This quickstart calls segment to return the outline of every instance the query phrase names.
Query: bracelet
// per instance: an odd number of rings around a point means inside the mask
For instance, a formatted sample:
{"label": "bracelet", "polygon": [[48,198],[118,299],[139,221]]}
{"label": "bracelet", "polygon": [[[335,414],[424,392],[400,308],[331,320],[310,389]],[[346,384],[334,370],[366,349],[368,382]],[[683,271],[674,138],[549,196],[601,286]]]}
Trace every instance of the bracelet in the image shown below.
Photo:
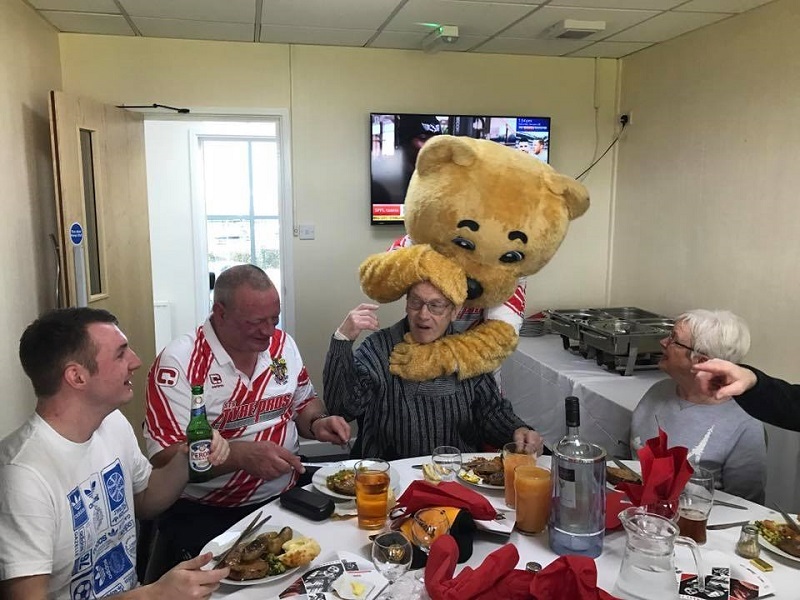
{"label": "bracelet", "polygon": [[312,435],[316,440],[316,436],[313,430],[313,426],[318,420],[326,418],[330,416],[327,412],[322,412],[311,419],[309,423],[309,430]]}

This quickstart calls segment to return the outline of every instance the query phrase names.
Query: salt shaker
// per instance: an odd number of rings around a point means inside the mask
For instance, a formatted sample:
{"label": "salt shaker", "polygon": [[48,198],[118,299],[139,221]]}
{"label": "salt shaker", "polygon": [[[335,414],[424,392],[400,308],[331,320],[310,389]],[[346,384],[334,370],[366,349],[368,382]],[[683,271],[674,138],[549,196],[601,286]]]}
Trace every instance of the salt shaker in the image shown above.
{"label": "salt shaker", "polygon": [[758,558],[760,552],[760,547],[758,543],[758,530],[756,526],[751,524],[747,524],[742,527],[740,537],[736,545],[736,553],[741,556],[748,559]]}

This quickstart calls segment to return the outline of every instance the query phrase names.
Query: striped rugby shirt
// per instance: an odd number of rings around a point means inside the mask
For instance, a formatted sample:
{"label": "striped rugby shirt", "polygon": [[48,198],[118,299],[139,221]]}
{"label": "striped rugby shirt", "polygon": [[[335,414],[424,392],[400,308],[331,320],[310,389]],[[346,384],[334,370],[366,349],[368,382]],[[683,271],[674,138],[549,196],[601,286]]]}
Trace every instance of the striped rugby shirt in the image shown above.
{"label": "striped rugby shirt", "polygon": [[[148,375],[145,433],[148,456],[152,456],[171,445],[185,441],[185,431],[190,418],[191,384],[203,384],[206,411],[209,422],[229,441],[271,441],[295,453],[299,450],[298,432],[294,419],[316,395],[294,340],[283,331],[276,329],[268,349],[260,354],[251,379],[236,369],[232,360],[219,341],[210,322],[206,322],[194,332],[180,337],[166,346],[154,363]],[[297,474],[293,471],[274,480],[266,481],[239,470],[204,483],[187,485],[182,497],[202,503],[223,506],[246,505],[264,501],[289,488],[296,482]]]}
{"label": "striped rugby shirt", "polygon": [[[501,305],[485,309],[467,307],[463,306],[453,323],[454,331],[463,332],[487,320],[497,320],[505,322],[514,327],[515,331],[519,333],[523,320],[526,303],[526,278],[520,278],[517,282],[517,286],[513,294]],[[393,242],[388,251],[412,246],[414,243],[407,234]]]}

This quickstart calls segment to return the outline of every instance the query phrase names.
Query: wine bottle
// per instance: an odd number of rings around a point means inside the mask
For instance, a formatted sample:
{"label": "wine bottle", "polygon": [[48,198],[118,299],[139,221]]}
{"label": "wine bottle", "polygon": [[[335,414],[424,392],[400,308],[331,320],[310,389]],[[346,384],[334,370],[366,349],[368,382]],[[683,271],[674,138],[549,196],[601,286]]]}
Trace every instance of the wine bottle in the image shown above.
{"label": "wine bottle", "polygon": [[567,433],[556,446],[553,452],[551,474],[552,485],[551,510],[548,528],[550,549],[559,555],[576,554],[596,558],[602,553],[605,525],[605,461],[606,453],[604,449],[581,438],[579,430],[580,422],[579,399],[571,395],[565,399]]}

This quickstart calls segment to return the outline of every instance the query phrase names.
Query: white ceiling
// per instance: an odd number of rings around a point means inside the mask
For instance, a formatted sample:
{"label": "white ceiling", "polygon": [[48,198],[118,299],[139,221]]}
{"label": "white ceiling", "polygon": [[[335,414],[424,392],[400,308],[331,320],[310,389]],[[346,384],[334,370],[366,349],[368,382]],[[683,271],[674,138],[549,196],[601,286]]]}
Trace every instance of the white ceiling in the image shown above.
{"label": "white ceiling", "polygon": [[[458,41],[443,48],[449,51],[487,53],[618,58],[767,3],[773,0],[24,0],[61,32],[249,42],[328,45],[377,48],[420,49],[423,40],[436,25],[456,25],[460,31]],[[605,30],[580,40],[547,39],[541,35],[546,28],[565,19],[605,22]]]}

